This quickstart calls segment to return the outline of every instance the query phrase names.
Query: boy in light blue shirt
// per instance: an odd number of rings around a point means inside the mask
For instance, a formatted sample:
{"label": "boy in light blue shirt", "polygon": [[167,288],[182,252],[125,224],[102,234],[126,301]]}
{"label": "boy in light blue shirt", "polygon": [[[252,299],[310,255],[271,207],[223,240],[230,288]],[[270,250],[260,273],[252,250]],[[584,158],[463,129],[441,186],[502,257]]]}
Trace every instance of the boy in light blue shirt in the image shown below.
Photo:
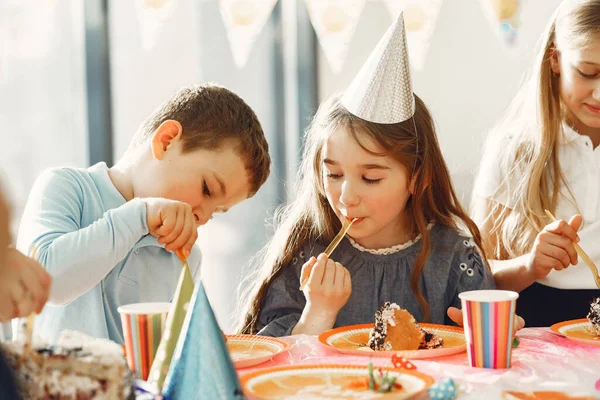
{"label": "boy in light blue shirt", "polygon": [[196,245],[197,227],[206,223],[214,212],[225,212],[234,205],[254,195],[269,176],[270,162],[267,144],[260,123],[251,108],[240,97],[224,88],[209,83],[182,89],[153,112],[140,126],[123,157],[111,169],[103,162],[86,169],[60,168],[47,170],[38,178],[31,192],[22,219],[16,246],[23,252],[33,256],[52,274],[53,284],[48,304],[35,322],[36,335],[53,342],[63,329],[70,329],[123,344],[122,327],[117,307],[130,303],[171,301],[182,266],[174,251],[179,250],[187,257],[193,276],[199,276],[201,254]]}

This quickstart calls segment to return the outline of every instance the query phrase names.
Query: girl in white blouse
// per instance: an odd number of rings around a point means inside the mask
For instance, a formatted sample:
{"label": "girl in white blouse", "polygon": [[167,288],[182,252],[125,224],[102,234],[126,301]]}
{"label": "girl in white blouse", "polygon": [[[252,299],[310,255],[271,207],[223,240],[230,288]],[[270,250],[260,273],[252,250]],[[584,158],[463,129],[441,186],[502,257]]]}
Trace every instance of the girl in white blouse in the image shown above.
{"label": "girl in white blouse", "polygon": [[[559,321],[585,317],[592,297],[600,295],[590,271],[582,260],[578,260],[572,241],[577,242],[596,263],[600,264],[600,132],[600,0],[565,0],[559,5],[540,41],[540,48],[528,78],[503,118],[490,134],[475,186],[472,206],[474,220],[479,225],[498,287],[521,292],[516,312],[525,318],[529,326],[546,326]],[[551,222],[545,213],[545,208],[553,213],[559,221]]]}

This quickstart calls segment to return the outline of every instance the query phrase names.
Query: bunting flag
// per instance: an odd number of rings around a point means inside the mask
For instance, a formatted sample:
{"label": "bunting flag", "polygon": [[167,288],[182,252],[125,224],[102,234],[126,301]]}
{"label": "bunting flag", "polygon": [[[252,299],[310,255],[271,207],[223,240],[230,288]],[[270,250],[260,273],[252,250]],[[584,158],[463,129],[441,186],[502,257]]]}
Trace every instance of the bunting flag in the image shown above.
{"label": "bunting flag", "polygon": [[403,12],[408,46],[409,59],[412,67],[418,70],[422,69],[425,61],[426,57],[435,28],[436,23],[442,4],[442,0],[383,0],[393,19],[397,18],[401,11]]}
{"label": "bunting flag", "polygon": [[0,33],[2,37],[3,57],[21,60],[45,58],[55,47],[57,22],[56,13],[58,5],[56,0],[41,1],[29,0],[11,0],[2,2],[0,20]]}
{"label": "bunting flag", "polygon": [[137,13],[139,30],[143,50],[151,50],[156,43],[161,32],[163,26],[170,16],[174,5],[174,0],[135,0],[135,5]]}
{"label": "bunting flag", "polygon": [[235,63],[238,68],[243,68],[246,64],[253,45],[256,39],[262,30],[272,11],[278,0],[219,0],[219,4],[221,13],[226,30]]}
{"label": "bunting flag", "polygon": [[518,32],[521,22],[521,12],[523,8],[524,0],[479,0],[490,23],[495,33],[506,49],[516,48],[518,41]]}
{"label": "bunting flag", "polygon": [[365,0],[305,0],[306,5],[309,16],[325,55],[333,71],[336,73],[340,72],[346,59],[350,42],[355,30],[365,4]]}
{"label": "bunting flag", "polygon": [[40,2],[33,0],[4,0],[0,6],[0,85],[8,83],[15,77],[22,73],[18,67],[21,60],[37,60],[45,58],[56,47],[57,7],[57,0],[47,0]]}

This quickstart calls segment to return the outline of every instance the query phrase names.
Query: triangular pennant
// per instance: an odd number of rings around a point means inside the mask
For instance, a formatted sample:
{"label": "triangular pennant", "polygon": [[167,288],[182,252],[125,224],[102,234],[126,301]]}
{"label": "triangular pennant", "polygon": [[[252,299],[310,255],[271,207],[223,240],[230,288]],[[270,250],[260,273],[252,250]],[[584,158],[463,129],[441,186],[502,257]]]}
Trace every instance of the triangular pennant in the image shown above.
{"label": "triangular pennant", "polygon": [[214,399],[235,400],[244,398],[234,365],[230,357],[225,341],[214,314],[202,283],[199,283],[194,292],[181,334],[164,387],[163,394],[165,400],[202,399]]}
{"label": "triangular pennant", "polygon": [[167,319],[162,337],[156,352],[156,356],[152,364],[148,378],[148,381],[159,393],[161,389],[171,363],[175,348],[181,333],[185,318],[194,289],[194,283],[188,266],[186,262],[182,269],[172,304]]}
{"label": "triangular pennant", "polygon": [[506,49],[515,49],[518,43],[518,33],[521,23],[521,14],[525,0],[479,0],[482,6],[488,20],[491,25],[494,32]]}
{"label": "triangular pennant", "polygon": [[163,26],[170,16],[174,5],[174,0],[134,0],[138,18],[138,24],[140,32],[141,43],[144,50],[149,50],[153,48],[157,41]]}
{"label": "triangular pennant", "polygon": [[57,48],[56,29],[58,25],[56,16],[56,12],[58,7],[57,0],[40,1],[30,0],[12,0],[2,2],[1,8],[0,25],[3,29],[0,33],[3,37],[4,56],[8,57],[13,60],[19,60],[31,59],[40,60]]}
{"label": "triangular pennant", "polygon": [[346,59],[350,41],[354,33],[364,7],[366,0],[305,0],[308,13],[313,26],[325,55],[333,71],[336,73],[340,72]]}
{"label": "triangular pennant", "polygon": [[341,100],[342,105],[352,114],[367,121],[384,124],[391,124],[406,121],[414,115],[415,109],[415,104],[412,85],[404,21],[401,13],[387,30],[344,94]]}
{"label": "triangular pennant", "polygon": [[383,0],[393,18],[397,18],[401,11],[404,13],[404,17],[409,53],[411,64],[414,68],[419,70],[423,67],[433,34],[435,26],[442,4],[442,0]]}
{"label": "triangular pennant", "polygon": [[269,17],[277,0],[219,0],[219,4],[222,16],[227,33],[235,64],[239,68],[243,68],[246,64],[253,45]]}

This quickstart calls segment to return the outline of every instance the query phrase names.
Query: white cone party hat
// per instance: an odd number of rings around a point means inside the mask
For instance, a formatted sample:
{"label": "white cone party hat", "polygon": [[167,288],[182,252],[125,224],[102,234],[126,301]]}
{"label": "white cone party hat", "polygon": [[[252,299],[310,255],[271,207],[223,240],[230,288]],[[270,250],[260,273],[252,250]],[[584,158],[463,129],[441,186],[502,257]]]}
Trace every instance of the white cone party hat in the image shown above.
{"label": "white cone party hat", "polygon": [[415,109],[415,102],[412,87],[405,29],[404,25],[403,14],[401,13],[382,38],[342,97],[342,105],[351,113],[362,119],[372,122],[384,124],[391,124],[406,121],[414,115]]}

